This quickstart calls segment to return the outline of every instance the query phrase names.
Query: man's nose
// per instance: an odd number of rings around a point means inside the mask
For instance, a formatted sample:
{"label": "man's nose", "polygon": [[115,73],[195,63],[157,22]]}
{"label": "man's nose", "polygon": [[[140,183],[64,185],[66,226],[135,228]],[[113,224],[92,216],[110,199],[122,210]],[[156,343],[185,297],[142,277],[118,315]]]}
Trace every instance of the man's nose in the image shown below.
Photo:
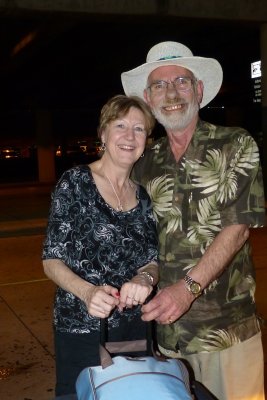
{"label": "man's nose", "polygon": [[171,98],[175,98],[176,97],[178,92],[174,83],[175,82],[168,82],[168,84],[166,90],[166,96]]}

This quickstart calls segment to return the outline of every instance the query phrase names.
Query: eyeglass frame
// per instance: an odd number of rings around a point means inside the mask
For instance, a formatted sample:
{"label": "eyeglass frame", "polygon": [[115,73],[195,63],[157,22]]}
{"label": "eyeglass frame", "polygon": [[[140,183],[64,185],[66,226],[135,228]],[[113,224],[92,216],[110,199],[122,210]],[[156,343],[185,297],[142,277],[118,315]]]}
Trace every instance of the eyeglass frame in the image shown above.
{"label": "eyeglass frame", "polygon": [[[170,84],[175,88],[175,90],[183,92],[187,92],[193,88],[195,83],[197,82],[197,79],[196,78],[192,78],[188,76],[179,76],[174,79],[175,80],[169,81],[161,80],[157,80],[151,83],[146,89],[152,91],[150,92],[156,94],[162,92],[160,93],[166,92]],[[183,79],[190,83],[190,87],[186,89],[182,89],[178,88],[177,87],[175,83],[178,80],[180,80]],[[152,85],[160,84],[160,83],[164,83],[164,87],[157,92],[157,91],[150,90]]]}

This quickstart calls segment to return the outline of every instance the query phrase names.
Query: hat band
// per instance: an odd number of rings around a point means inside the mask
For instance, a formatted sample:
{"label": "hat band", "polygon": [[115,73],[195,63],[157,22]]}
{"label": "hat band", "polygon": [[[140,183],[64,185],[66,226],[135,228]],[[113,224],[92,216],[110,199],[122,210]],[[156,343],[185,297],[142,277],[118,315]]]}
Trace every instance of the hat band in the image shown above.
{"label": "hat band", "polygon": [[166,60],[171,59],[180,58],[183,56],[178,56],[174,55],[176,56],[169,56],[163,57],[157,60],[158,61]]}

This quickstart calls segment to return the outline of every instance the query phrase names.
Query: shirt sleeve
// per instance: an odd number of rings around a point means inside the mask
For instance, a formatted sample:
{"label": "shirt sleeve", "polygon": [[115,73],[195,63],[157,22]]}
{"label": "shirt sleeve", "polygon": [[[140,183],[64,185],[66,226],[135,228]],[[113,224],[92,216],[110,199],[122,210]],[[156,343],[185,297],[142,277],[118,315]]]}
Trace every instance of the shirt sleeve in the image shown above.
{"label": "shirt sleeve", "polygon": [[[222,225],[226,226],[234,224],[245,224],[253,228],[261,227],[265,225],[265,205],[262,172],[260,161],[258,146],[254,140],[247,132],[239,136],[238,140],[233,145],[234,150],[234,155],[231,160],[228,160],[227,167],[224,178],[225,182],[221,187],[217,194],[217,201],[219,205],[219,209],[221,214]],[[228,195],[224,195],[227,191]]]}

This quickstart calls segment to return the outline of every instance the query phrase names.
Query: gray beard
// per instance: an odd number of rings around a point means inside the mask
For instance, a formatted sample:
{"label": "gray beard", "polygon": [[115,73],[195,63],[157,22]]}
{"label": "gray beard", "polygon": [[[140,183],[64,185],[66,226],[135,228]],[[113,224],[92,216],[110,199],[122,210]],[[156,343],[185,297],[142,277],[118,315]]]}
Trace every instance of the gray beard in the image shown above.
{"label": "gray beard", "polygon": [[169,116],[163,114],[160,108],[152,108],[152,112],[159,123],[163,125],[166,130],[182,130],[186,128],[199,111],[199,106],[197,102],[191,102],[185,112],[183,112],[177,111],[176,113]]}

